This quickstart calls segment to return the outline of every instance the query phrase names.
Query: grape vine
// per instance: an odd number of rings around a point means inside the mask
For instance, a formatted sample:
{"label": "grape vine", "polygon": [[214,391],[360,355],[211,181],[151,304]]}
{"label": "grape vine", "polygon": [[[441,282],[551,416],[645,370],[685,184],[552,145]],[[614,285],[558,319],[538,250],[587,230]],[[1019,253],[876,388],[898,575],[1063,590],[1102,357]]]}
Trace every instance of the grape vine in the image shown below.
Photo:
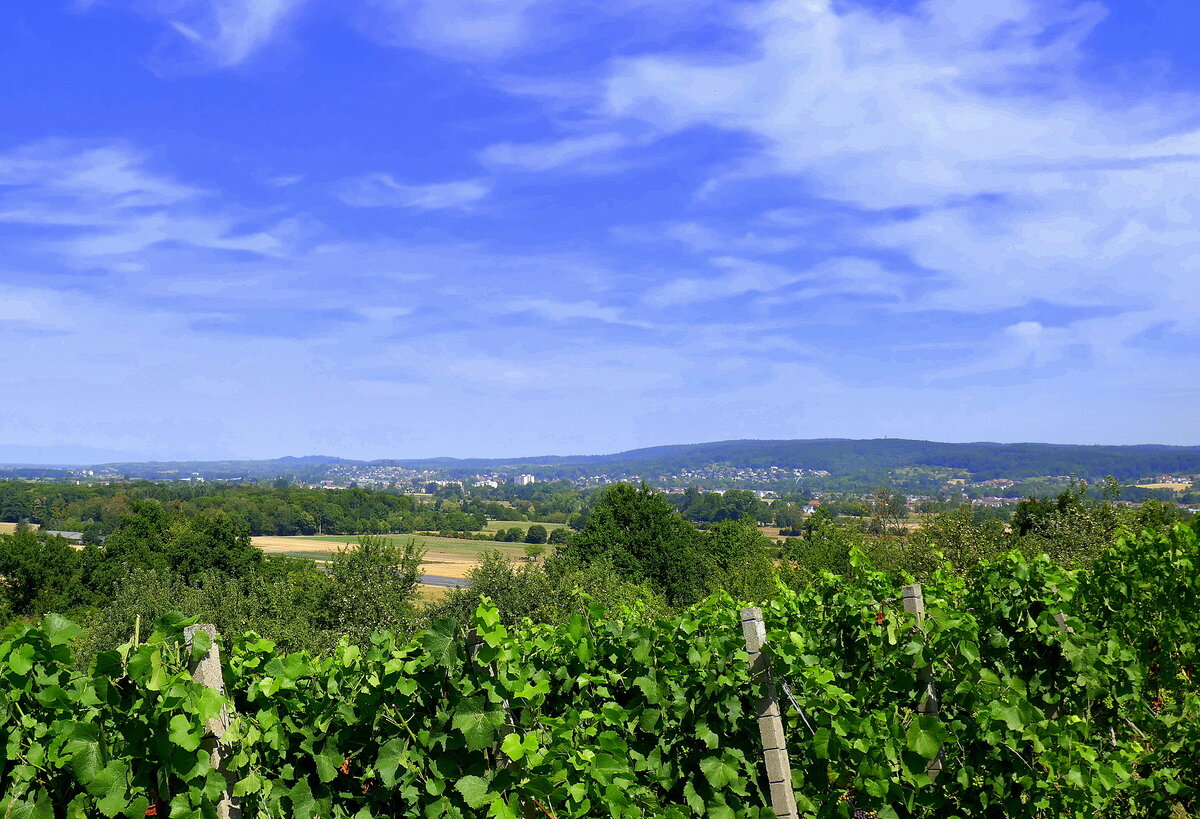
{"label": "grape vine", "polygon": [[[234,716],[223,740],[235,794],[246,816],[339,819],[343,817],[770,817],[754,705],[762,690],[749,678],[736,600],[718,596],[671,619],[650,624],[592,607],[563,626],[505,626],[487,602],[476,613],[473,640],[445,621],[409,642],[378,633],[364,651],[345,643],[329,656],[279,655],[270,641],[253,634],[221,636],[226,697],[193,682],[188,668],[207,648],[204,638],[185,649],[180,616],[160,621],[149,638],[99,655],[85,672],[74,666],[70,646],[80,629],[58,616],[0,633],[0,816],[22,819],[61,817],[210,817],[227,783],[204,747],[205,722],[227,707]],[[1042,558],[1007,555],[965,579],[944,571],[924,587],[927,616],[921,629],[901,607],[898,588],[856,556],[850,577],[823,576],[801,592],[782,589],[764,609],[773,676],[788,688],[784,706],[795,792],[803,815],[816,817],[1171,816],[1171,809],[1195,811],[1200,793],[1200,684],[1198,677],[1200,554],[1194,532],[1180,528],[1168,536],[1123,537],[1090,570],[1067,571]],[[931,670],[941,701],[938,715],[917,715],[921,667]],[[941,757],[942,774],[931,781],[928,762]]]}

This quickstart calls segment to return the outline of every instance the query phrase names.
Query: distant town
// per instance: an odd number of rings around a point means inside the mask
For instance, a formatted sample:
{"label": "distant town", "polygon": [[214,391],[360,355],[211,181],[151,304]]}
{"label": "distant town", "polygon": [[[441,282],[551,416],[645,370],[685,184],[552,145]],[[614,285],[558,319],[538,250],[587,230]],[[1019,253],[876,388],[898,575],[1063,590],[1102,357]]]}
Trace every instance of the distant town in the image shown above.
{"label": "distant town", "polygon": [[[153,475],[132,474],[122,464],[53,470],[53,474],[35,474],[49,470],[9,470],[8,479],[84,484],[146,479],[171,483],[253,483],[284,482],[297,487],[336,491],[356,487],[410,494],[434,494],[439,488],[457,485],[467,494],[507,487],[530,487],[540,483],[568,482],[575,489],[583,491],[621,483],[645,483],[667,494],[684,494],[690,487],[712,492],[731,489],[749,490],[764,501],[802,497],[808,501],[806,512],[831,501],[869,500],[874,490],[851,486],[838,486],[838,476],[825,469],[771,467],[755,468],[713,464],[667,472],[639,474],[624,470],[600,471],[567,479],[556,476],[557,470],[516,472],[503,469],[484,470],[464,475],[456,468],[419,468],[371,463],[339,462],[322,464],[320,478],[305,480],[281,476],[273,480],[244,474],[206,475],[203,471],[156,470]],[[916,513],[934,503],[967,502],[979,507],[1002,509],[1014,506],[1024,497],[1052,495],[1081,482],[1072,474],[974,480],[962,470],[916,470],[909,468],[886,476],[880,484],[901,495],[907,511]],[[1117,503],[1136,507],[1149,498],[1175,501],[1192,512],[1200,511],[1200,473],[1154,474],[1123,483]]]}

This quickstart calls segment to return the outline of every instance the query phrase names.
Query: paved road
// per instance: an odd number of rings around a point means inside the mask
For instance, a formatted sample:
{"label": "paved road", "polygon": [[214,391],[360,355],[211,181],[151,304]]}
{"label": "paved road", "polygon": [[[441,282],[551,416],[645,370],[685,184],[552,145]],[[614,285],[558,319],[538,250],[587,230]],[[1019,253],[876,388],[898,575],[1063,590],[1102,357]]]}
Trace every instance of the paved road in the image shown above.
{"label": "paved road", "polygon": [[452,587],[459,587],[466,588],[472,586],[472,581],[468,579],[437,576],[426,574],[422,576],[421,584],[427,586]]}

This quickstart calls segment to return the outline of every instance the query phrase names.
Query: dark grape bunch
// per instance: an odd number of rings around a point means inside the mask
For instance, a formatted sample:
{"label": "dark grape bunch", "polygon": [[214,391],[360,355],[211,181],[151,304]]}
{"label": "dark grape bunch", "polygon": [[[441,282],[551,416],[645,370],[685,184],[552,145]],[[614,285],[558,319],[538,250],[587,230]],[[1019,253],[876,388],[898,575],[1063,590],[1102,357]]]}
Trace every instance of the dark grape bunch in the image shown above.
{"label": "dark grape bunch", "polygon": [[852,819],[878,819],[878,815],[876,812],[867,810],[857,809],[853,814]]}

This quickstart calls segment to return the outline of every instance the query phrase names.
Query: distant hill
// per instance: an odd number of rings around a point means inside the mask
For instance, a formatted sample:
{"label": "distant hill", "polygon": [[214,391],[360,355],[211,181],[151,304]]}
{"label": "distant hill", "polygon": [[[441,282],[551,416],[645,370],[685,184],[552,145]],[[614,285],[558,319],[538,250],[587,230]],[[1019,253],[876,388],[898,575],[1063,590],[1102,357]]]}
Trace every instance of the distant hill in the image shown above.
{"label": "distant hill", "polygon": [[464,477],[481,471],[530,472],[541,479],[572,478],[603,473],[615,477],[672,475],[717,464],[738,468],[765,468],[773,466],[789,469],[826,470],[834,478],[876,483],[895,471],[914,468],[963,470],[976,480],[1070,475],[1093,481],[1110,474],[1125,481],[1161,474],[1200,474],[1200,446],[1138,445],[1134,446],[974,443],[948,443],[890,438],[886,439],[737,440],[694,444],[659,446],[603,455],[565,456],[552,455],[501,459],[468,459],[446,458],[357,461],[325,456],[287,457],[273,460],[118,463],[99,465],[95,469],[110,469],[131,478],[168,479],[198,474],[208,479],[260,479],[287,476],[295,480],[318,480],[351,467],[393,466],[435,471],[450,477]]}
{"label": "distant hill", "polygon": [[790,469],[825,470],[836,476],[880,476],[901,468],[922,467],[965,470],[980,481],[999,477],[1026,478],[1049,475],[1071,475],[1090,480],[1111,474],[1123,481],[1155,474],[1200,473],[1200,446],[1188,447],[1153,445],[1119,446],[1061,445],[1033,443],[946,443],[901,439],[813,439],[809,440],[738,440],[696,444],[652,447],[607,455],[486,460],[431,459],[388,462],[419,469],[441,469],[464,471],[506,467],[527,467],[536,471],[561,472],[564,478],[577,471],[588,472],[599,468],[639,475],[668,474],[718,463],[741,468],[780,467]]}

